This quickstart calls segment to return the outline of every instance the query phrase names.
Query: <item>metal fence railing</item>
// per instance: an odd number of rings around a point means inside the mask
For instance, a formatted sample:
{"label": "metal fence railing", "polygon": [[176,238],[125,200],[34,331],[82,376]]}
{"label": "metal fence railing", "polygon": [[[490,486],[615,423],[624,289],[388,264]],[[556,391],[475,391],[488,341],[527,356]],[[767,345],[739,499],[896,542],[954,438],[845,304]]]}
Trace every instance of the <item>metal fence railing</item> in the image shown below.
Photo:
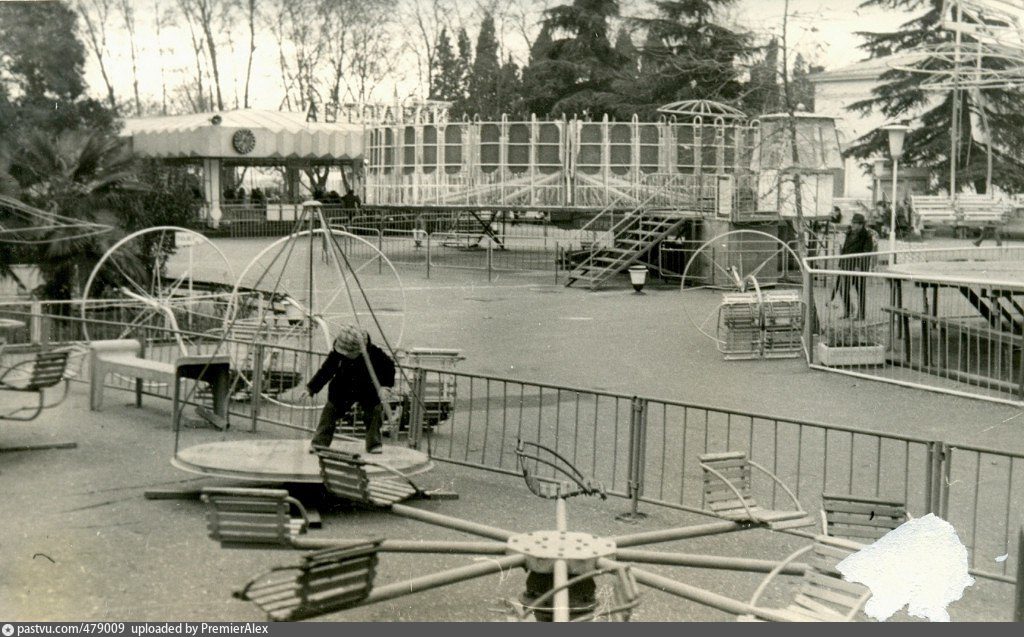
{"label": "metal fence railing", "polygon": [[[611,494],[629,499],[632,508],[647,504],[703,512],[703,478],[698,459],[702,453],[740,450],[773,472],[794,491],[805,511],[818,512],[823,493],[877,496],[904,501],[914,517],[933,512],[954,524],[968,549],[974,574],[1011,583],[1018,577],[1013,560],[995,560],[1009,552],[1024,515],[1024,455],[928,439],[718,407],[440,369],[406,367],[399,382],[405,389],[422,388],[415,399],[430,407],[409,412],[434,414],[432,422],[406,420],[410,444],[427,450],[433,459],[509,474],[517,473],[515,443],[520,438],[552,447],[606,487]],[[27,326],[12,341],[54,345],[81,340],[86,322],[90,333],[135,338],[143,342],[148,358],[170,361],[178,355],[170,331],[158,325],[133,325],[129,335],[118,321],[84,319],[58,304],[30,307],[24,304],[0,306],[0,316],[22,320]],[[291,403],[265,388],[252,386],[233,395],[229,410],[234,429],[286,437],[309,435],[319,414],[315,404]],[[197,333],[185,333],[193,353],[232,353],[233,366],[246,366],[245,361],[272,361],[276,371],[294,373],[301,383],[323,361],[324,353]],[[754,495],[763,506],[784,506],[786,496],[770,482],[754,480]],[[132,380],[112,376],[106,380],[109,387],[134,391]],[[169,398],[169,387],[147,383],[145,394]],[[184,445],[203,441],[201,429],[184,437]],[[203,394],[190,393],[192,403],[203,402]],[[259,369],[251,369],[252,377],[262,377]],[[84,369],[78,380],[89,378]],[[253,347],[253,356],[242,354]]]}
{"label": "metal fence railing", "polygon": [[930,249],[846,257],[809,258],[804,289],[809,298],[806,340],[812,347],[812,367],[932,390],[1024,405],[1024,306],[1024,283],[1016,277],[1024,258],[1024,247]]}

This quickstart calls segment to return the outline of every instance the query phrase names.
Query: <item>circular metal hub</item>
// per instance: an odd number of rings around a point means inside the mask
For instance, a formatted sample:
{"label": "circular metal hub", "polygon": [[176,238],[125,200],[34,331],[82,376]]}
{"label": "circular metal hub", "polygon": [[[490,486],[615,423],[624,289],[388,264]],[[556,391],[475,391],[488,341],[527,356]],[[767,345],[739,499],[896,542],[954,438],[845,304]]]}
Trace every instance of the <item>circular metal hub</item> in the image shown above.
{"label": "circular metal hub", "polygon": [[578,573],[593,569],[598,558],[612,556],[616,550],[614,541],[587,533],[551,530],[553,531],[536,531],[514,535],[508,539],[508,547],[513,552],[527,556],[527,569],[533,572],[544,573],[552,571],[554,560],[561,559],[567,561],[570,573]]}

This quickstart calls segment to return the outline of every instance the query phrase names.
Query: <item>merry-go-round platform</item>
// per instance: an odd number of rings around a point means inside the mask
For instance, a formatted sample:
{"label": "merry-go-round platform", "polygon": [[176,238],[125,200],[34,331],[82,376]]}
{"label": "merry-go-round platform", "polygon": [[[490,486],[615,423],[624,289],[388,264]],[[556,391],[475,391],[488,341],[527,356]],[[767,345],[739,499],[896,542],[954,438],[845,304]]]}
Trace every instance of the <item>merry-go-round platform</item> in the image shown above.
{"label": "merry-go-round platform", "polygon": [[[305,439],[268,439],[211,442],[180,449],[171,461],[172,465],[184,471],[210,477],[266,483],[322,483],[318,456],[309,452],[309,441]],[[402,446],[384,445],[382,454],[366,454],[363,440],[334,439],[332,449],[360,455],[369,462],[384,465],[406,475],[422,474],[432,469],[433,464],[426,453]],[[365,468],[369,474],[387,473],[386,469],[369,465]]]}

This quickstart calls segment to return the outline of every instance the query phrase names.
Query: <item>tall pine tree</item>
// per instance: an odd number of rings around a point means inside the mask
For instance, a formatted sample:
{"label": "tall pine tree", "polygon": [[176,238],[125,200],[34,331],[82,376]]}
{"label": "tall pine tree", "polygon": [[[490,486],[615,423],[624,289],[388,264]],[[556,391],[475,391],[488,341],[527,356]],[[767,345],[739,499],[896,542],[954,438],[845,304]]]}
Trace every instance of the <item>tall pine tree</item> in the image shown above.
{"label": "tall pine tree", "polygon": [[501,80],[501,65],[498,52],[498,45],[494,19],[490,13],[486,13],[482,21],[476,44],[476,48],[468,84],[468,107],[470,112],[478,115],[483,119],[496,119],[500,117],[503,106],[498,96],[498,87]]}
{"label": "tall pine tree", "polygon": [[751,116],[779,112],[783,109],[779,75],[780,71],[779,46],[777,38],[771,38],[763,48],[764,56],[750,67],[749,79],[746,92],[742,100],[744,110]]}
{"label": "tall pine tree", "polygon": [[[993,184],[1009,191],[1020,192],[1024,187],[1024,166],[1020,151],[1024,146],[1024,94],[1015,89],[987,88],[959,92],[962,106],[958,110],[957,192],[972,185],[977,192],[985,191],[987,166],[987,145],[978,141],[989,139],[983,132],[975,129],[977,121],[987,120],[993,140]],[[865,114],[876,110],[892,121],[916,116],[917,121],[905,141],[903,162],[929,168],[941,188],[948,189],[953,144],[951,138],[954,103],[954,92],[934,93],[921,88],[925,75],[905,70],[893,69],[883,73],[871,97],[851,104],[848,108]],[[941,27],[943,0],[866,0],[862,5],[922,12],[893,32],[870,32],[858,34],[865,38],[864,47],[873,59],[909,53],[954,40],[952,32]],[[848,155],[860,158],[888,155],[887,134],[879,128],[856,140],[847,151]],[[949,57],[925,56],[912,62],[916,67],[933,69],[950,68]],[[973,39],[964,34],[965,47],[969,47]],[[986,65],[999,63],[986,59]]]}
{"label": "tall pine tree", "polygon": [[735,3],[735,0],[659,0],[654,3],[657,10],[654,17],[633,19],[647,34],[642,56],[644,62],[639,80],[632,85],[626,94],[638,112],[650,116],[661,104],[684,99],[709,99],[727,102],[737,101],[743,93],[740,64],[751,52],[749,34],[716,23],[716,12]]}
{"label": "tall pine tree", "polygon": [[619,15],[619,2],[615,0],[575,0],[570,4],[560,5],[546,11],[540,34],[552,38],[550,45],[538,46],[540,35],[533,48],[543,57],[531,55],[531,63],[524,73],[524,93],[529,96],[528,105],[531,111],[540,115],[579,114],[599,118],[606,113],[614,113],[621,98],[613,92],[613,85],[623,61],[613,47],[609,37],[609,20]]}
{"label": "tall pine tree", "polygon": [[464,98],[464,80],[463,73],[449,37],[446,28],[442,28],[438,36],[430,81],[430,99],[450,101],[454,103]]}

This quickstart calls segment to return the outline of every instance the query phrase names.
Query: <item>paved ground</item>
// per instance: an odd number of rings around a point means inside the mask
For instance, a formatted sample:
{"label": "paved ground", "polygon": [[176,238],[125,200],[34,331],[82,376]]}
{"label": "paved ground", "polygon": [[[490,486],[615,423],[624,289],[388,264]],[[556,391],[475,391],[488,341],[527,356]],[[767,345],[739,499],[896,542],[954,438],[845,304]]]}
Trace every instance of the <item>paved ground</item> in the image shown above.
{"label": "paved ground", "polygon": [[[1023,416],[1017,409],[808,370],[801,361],[723,362],[712,343],[692,330],[683,305],[693,303],[702,311],[714,306],[715,299],[683,294],[673,287],[656,287],[639,297],[624,288],[592,293],[555,286],[548,276],[501,275],[488,285],[484,273],[452,269],[435,270],[429,282],[420,268],[400,268],[407,296],[405,345],[460,347],[467,354],[461,370],[722,407],[1024,451]],[[84,388],[77,388],[68,403],[32,424],[0,426],[0,445],[9,446],[55,437],[77,439],[77,450],[1,454],[0,463],[8,514],[0,519],[0,609],[20,619],[259,619],[250,605],[230,599],[230,592],[265,568],[297,559],[293,553],[257,551],[223,551],[206,538],[200,503],[145,500],[141,494],[148,486],[191,485],[192,478],[168,465],[172,447],[168,404],[153,400],[141,412],[127,406],[128,395],[110,399],[103,414],[88,413]],[[442,464],[429,480],[460,491],[462,500],[422,505],[498,526],[529,529],[551,527],[551,505],[532,498],[516,479]],[[482,586],[469,584],[351,612],[334,618],[378,620],[501,619],[501,600],[521,591],[524,574],[516,572]],[[321,536],[458,537],[378,514],[338,512],[327,516]],[[800,544],[799,539],[753,531],[666,546],[664,550],[781,557]],[[981,580],[951,610],[955,620],[1009,618],[1011,588]],[[611,519],[627,503],[616,499],[605,502],[572,502],[569,524],[598,533],[624,533],[630,530]],[[637,617],[652,620],[730,619],[726,615],[651,591]],[[673,576],[739,598],[747,598],[761,578],[755,575],[667,568]],[[464,558],[383,557],[381,582],[466,562]],[[653,515],[640,529],[695,522],[706,518],[651,508]],[[365,284],[387,290],[392,279],[367,275]],[[783,586],[770,601],[780,603],[789,592]]]}
{"label": "paved ground", "polygon": [[[5,616],[25,620],[258,620],[262,615],[251,605],[232,599],[230,593],[270,567],[295,562],[297,552],[224,550],[207,538],[202,504],[191,501],[150,501],[142,498],[146,488],[199,486],[207,483],[175,470],[166,462],[173,446],[168,404],[157,400],[137,411],[125,396],[108,400],[104,413],[89,413],[86,393],[78,388],[63,409],[39,424],[4,427],[3,444],[9,445],[53,439],[77,439],[79,449],[0,454],[6,516],[0,517],[0,608]],[[424,483],[458,490],[461,500],[416,505],[514,530],[544,529],[553,527],[553,504],[531,497],[519,479],[441,464]],[[520,570],[453,587],[335,615],[333,620],[504,620],[503,601],[521,592],[525,577]],[[311,531],[311,537],[472,538],[379,513],[339,509],[325,512],[324,529]],[[707,521],[706,517],[647,507],[651,517],[638,526],[623,525],[612,518],[628,504],[618,498],[607,501],[574,499],[569,505],[569,528],[611,535]],[[755,530],[651,547],[657,550],[780,559],[803,543],[799,538]],[[1007,619],[1010,614],[1011,587],[981,580],[950,608],[955,620]],[[756,574],[655,566],[657,572],[740,599],[748,598],[762,577]],[[644,588],[638,620],[731,620],[724,613]],[[464,564],[474,558],[384,555],[377,582],[385,583]],[[766,605],[785,604],[796,578],[789,578],[770,592]]]}

